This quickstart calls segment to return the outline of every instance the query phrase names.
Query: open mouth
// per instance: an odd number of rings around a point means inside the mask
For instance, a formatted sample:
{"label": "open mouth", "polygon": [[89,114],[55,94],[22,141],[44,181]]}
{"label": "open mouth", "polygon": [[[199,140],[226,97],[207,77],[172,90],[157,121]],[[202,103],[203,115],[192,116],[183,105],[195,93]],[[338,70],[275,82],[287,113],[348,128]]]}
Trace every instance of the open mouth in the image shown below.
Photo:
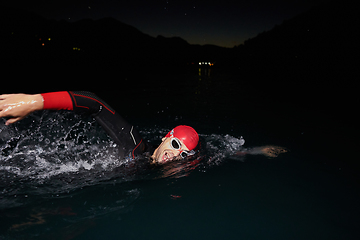
{"label": "open mouth", "polygon": [[162,162],[166,162],[172,159],[173,156],[167,152],[165,152],[162,158]]}

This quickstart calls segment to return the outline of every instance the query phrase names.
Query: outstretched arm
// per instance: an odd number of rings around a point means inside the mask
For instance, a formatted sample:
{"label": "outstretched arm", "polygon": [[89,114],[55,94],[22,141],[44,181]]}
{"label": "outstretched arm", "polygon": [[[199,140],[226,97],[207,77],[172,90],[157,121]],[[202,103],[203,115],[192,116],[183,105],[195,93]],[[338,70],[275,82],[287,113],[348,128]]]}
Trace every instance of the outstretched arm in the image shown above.
{"label": "outstretched arm", "polygon": [[59,92],[55,92],[39,94],[6,94],[0,95],[0,118],[5,117],[10,117],[6,122],[6,126],[7,125],[14,123],[24,118],[31,113],[35,111],[46,109],[59,110],[63,109],[66,110],[74,110],[73,102],[68,91],[61,91]]}
{"label": "outstretched arm", "polygon": [[6,125],[8,125],[18,121],[24,118],[31,113],[38,110],[42,110],[44,106],[43,97],[39,94],[29,95],[31,94],[4,94],[0,96],[0,118],[4,117],[8,117],[10,118],[6,121]]}
{"label": "outstretched arm", "polygon": [[264,155],[268,157],[272,157],[273,158],[278,156],[278,155],[282,153],[286,153],[288,151],[286,148],[278,146],[268,145],[269,146],[256,147],[242,151],[237,152],[235,155],[239,156],[243,156],[248,154],[255,155]]}
{"label": "outstretched arm", "polygon": [[72,110],[78,113],[84,113],[91,114],[110,136],[121,147],[124,156],[131,151],[133,159],[137,153],[142,153],[146,146],[137,130],[127,122],[113,109],[101,99],[92,93],[84,91],[60,91],[33,95],[25,94],[8,94],[0,95],[0,118],[5,117],[9,117],[5,124],[8,125],[18,121],[24,118],[31,113],[38,110]]}

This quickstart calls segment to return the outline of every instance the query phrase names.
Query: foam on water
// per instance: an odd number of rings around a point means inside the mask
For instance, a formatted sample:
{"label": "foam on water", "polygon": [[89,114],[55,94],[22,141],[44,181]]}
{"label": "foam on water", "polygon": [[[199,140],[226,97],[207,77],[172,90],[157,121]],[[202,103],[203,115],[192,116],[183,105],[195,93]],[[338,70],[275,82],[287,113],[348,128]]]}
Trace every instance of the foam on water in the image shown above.
{"label": "foam on water", "polygon": [[225,158],[232,157],[232,155],[239,151],[243,149],[243,145],[245,144],[245,141],[243,137],[237,138],[227,134],[223,135],[212,134],[210,135],[201,135],[204,139],[205,144],[206,142],[206,150],[208,154],[208,157],[207,162],[212,165],[221,163]]}
{"label": "foam on water", "polygon": [[117,159],[117,146],[105,133],[97,123],[92,119],[66,112],[44,112],[37,115],[32,115],[22,122],[9,126],[5,126],[3,121],[0,126],[0,168],[1,178],[0,185],[2,195],[13,195],[28,192],[36,194],[45,192],[39,185],[45,185],[50,186],[50,192],[65,192],[77,188],[93,184],[104,179],[105,180],[113,177],[103,173],[127,164],[126,160]]}
{"label": "foam on water", "polygon": [[[6,127],[3,119],[0,125],[0,191],[2,199],[6,206],[9,197],[24,195],[40,195],[65,193],[82,187],[94,185],[116,179],[116,181],[129,181],[140,178],[144,179],[147,176],[138,176],[146,172],[137,162],[136,167],[126,160],[117,158],[117,146],[91,117],[80,116],[69,112],[56,112],[44,111],[32,115],[20,122]],[[242,137],[238,138],[228,135],[201,135],[201,147],[197,155],[187,161],[172,163],[157,169],[161,169],[156,176],[150,178],[169,177],[179,177],[186,176],[200,165],[205,169],[209,166],[219,164],[225,159],[241,149],[245,141]],[[170,130],[157,127],[141,129],[140,133],[147,140],[156,144],[160,143],[161,139]]]}

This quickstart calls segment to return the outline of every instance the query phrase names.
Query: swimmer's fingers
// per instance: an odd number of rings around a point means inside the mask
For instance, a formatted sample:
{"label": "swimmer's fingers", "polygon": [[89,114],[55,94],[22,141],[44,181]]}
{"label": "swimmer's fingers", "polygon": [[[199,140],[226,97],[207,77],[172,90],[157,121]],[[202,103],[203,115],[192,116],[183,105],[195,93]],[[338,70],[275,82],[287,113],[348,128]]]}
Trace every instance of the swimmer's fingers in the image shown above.
{"label": "swimmer's fingers", "polygon": [[3,110],[6,98],[6,97],[5,93],[4,95],[0,95],[0,111],[2,111]]}
{"label": "swimmer's fingers", "polygon": [[7,120],[5,124],[5,125],[9,125],[23,119],[24,118],[29,114],[26,115],[18,116],[13,117],[11,113],[11,110],[10,112],[5,110],[3,111],[0,110],[0,118],[6,117],[10,117],[11,118]]}
{"label": "swimmer's fingers", "polygon": [[11,95],[12,94],[0,94],[0,100],[6,99],[7,97]]}
{"label": "swimmer's fingers", "polygon": [[8,94],[0,96],[0,118],[5,117],[12,117],[5,124],[8,125],[18,121],[24,118],[32,112],[43,109],[43,100],[40,94],[33,95],[23,94]]}
{"label": "swimmer's fingers", "polygon": [[7,115],[7,110],[6,112],[7,107],[5,102],[4,100],[0,100],[0,118],[8,116]]}
{"label": "swimmer's fingers", "polygon": [[26,116],[22,117],[11,118],[6,121],[5,125],[9,125],[21,120]]}

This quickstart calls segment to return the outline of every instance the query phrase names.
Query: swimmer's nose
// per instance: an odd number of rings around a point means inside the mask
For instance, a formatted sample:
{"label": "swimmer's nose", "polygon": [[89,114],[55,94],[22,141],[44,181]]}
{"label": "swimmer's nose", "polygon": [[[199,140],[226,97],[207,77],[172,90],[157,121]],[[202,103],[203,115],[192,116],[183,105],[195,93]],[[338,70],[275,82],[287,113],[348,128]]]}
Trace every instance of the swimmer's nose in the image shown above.
{"label": "swimmer's nose", "polygon": [[174,153],[174,158],[178,158],[180,156],[180,152],[182,151],[179,150],[174,150],[173,155]]}

